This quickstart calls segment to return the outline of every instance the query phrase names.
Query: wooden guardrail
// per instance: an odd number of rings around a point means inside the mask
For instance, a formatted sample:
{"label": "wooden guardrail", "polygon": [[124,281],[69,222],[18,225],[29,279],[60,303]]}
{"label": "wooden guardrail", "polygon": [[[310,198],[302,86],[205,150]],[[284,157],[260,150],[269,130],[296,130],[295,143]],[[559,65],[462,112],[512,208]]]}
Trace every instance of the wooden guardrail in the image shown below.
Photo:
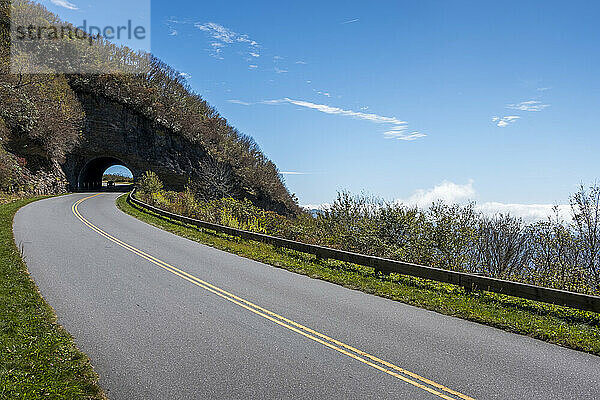
{"label": "wooden guardrail", "polygon": [[222,233],[314,255],[324,259],[332,259],[355,264],[372,267],[377,271],[388,274],[395,273],[433,280],[465,287],[468,291],[475,290],[482,290],[553,304],[589,311],[600,312],[600,297],[521,283],[477,275],[446,270],[377,257],[364,255],[331,248],[299,242],[262,234],[232,228],[179,215],[162,210],[139,200],[133,197],[135,190],[128,194],[129,203],[167,219]]}

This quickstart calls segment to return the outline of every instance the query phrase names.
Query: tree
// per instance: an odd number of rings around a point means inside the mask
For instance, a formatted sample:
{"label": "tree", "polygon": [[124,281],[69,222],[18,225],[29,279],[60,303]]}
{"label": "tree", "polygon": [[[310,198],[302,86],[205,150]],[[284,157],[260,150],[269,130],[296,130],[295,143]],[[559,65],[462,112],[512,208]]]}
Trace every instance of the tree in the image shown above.
{"label": "tree", "polygon": [[588,274],[592,287],[596,290],[600,289],[600,186],[595,184],[587,190],[581,184],[578,191],[570,197],[570,202],[574,218],[574,226],[581,241],[583,256],[583,262]]}
{"label": "tree", "polygon": [[465,206],[457,205],[448,205],[442,202],[436,202],[428,210],[427,215],[430,222],[430,233],[435,251],[435,259],[436,266],[447,269],[458,271],[469,271],[476,263],[476,251],[478,239],[477,223],[480,216],[475,210],[473,202]]}
{"label": "tree", "polygon": [[219,199],[237,196],[236,183],[231,167],[226,163],[218,161],[211,157],[208,157],[200,163],[200,174],[198,178],[190,183],[191,188],[200,199],[207,200]]}
{"label": "tree", "polygon": [[141,178],[137,184],[137,189],[144,195],[151,195],[156,193],[160,193],[163,189],[163,184],[157,175],[152,171],[146,171]]}
{"label": "tree", "polygon": [[531,258],[529,282],[533,283],[568,290],[582,291],[580,265],[582,260],[581,243],[576,233],[571,226],[560,218],[558,206],[553,208],[554,214],[545,221],[538,222],[530,226],[529,230]]}
{"label": "tree", "polygon": [[530,251],[528,245],[528,235],[526,231],[522,220],[508,215],[499,214],[493,217],[487,217],[485,216],[480,219],[478,230],[478,249],[479,267],[481,271],[493,277],[506,278],[511,278],[520,276],[525,268],[528,264],[530,257]]}

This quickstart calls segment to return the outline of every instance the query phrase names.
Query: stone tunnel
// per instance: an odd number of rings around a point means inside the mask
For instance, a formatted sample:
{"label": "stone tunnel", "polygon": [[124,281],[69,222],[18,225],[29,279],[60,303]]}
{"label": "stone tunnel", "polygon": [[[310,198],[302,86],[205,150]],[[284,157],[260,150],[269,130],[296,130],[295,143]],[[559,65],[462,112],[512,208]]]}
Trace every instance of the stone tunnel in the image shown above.
{"label": "stone tunnel", "polygon": [[83,134],[77,146],[67,156],[62,168],[69,183],[70,191],[97,190],[102,187],[102,176],[105,170],[114,165],[123,165],[131,171],[135,181],[147,170],[153,170],[170,189],[180,189],[186,184],[189,178],[197,174],[201,161],[208,156],[202,146],[172,132],[134,111],[128,107],[110,100],[85,93],[78,93],[85,115]]}
{"label": "stone tunnel", "polygon": [[81,168],[77,178],[76,186],[77,190],[98,190],[102,188],[102,179],[104,171],[115,165],[122,165],[128,167],[132,173],[134,178],[134,180],[140,176],[140,172],[135,172],[129,168],[126,163],[116,158],[108,156],[92,158]]}

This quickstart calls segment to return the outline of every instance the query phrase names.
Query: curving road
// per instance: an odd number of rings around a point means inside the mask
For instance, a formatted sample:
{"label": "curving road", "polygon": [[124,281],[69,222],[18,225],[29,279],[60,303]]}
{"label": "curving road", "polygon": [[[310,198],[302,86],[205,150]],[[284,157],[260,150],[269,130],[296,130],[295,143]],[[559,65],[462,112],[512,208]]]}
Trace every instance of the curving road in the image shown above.
{"label": "curving road", "polygon": [[198,399],[299,398],[322,399],[357,398],[454,399],[600,399],[600,358],[470,322],[434,313],[299,275],[207,247],[147,225],[119,211],[114,204],[118,194],[106,193],[87,198],[93,194],[79,194],[38,201],[19,210],[14,221],[15,241],[23,246],[28,268],[45,299],[55,308],[61,324],[73,335],[80,349],[89,355],[100,377],[100,384],[111,399]]}

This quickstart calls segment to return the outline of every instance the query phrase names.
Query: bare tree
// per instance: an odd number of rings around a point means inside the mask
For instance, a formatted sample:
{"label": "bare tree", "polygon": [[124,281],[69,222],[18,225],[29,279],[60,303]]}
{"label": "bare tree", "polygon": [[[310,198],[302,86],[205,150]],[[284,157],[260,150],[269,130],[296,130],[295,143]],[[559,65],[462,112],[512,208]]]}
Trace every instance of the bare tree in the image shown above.
{"label": "bare tree", "polygon": [[582,254],[580,241],[576,232],[569,223],[560,218],[559,210],[556,205],[553,209],[554,215],[549,217],[546,221],[537,222],[529,227],[530,247],[532,253],[529,274],[529,282],[562,289],[578,291],[582,290],[582,268],[580,268],[582,260]]}
{"label": "bare tree", "polygon": [[584,263],[586,269],[591,279],[591,284],[596,290],[600,288],[600,186],[596,183],[586,191],[585,186],[580,185],[579,191],[572,195],[570,201],[574,219],[574,226],[581,241]]}
{"label": "bare tree", "polygon": [[528,245],[528,235],[526,231],[522,220],[506,215],[501,214],[494,217],[482,217],[479,224],[478,234],[479,238],[478,251],[480,267],[484,273],[488,274],[493,277],[500,277],[505,278],[514,277],[520,275],[529,262],[530,252]]}
{"label": "bare tree", "polygon": [[218,161],[211,157],[208,157],[200,163],[200,168],[198,180],[193,181],[190,185],[193,191],[203,200],[219,199],[236,196],[236,186],[234,176],[230,166],[224,162]]}
{"label": "bare tree", "polygon": [[433,245],[436,265],[446,269],[458,271],[470,271],[476,263],[478,235],[477,226],[480,216],[475,210],[475,204],[471,203],[464,206],[456,204],[452,205],[448,205],[440,201],[434,203],[427,211],[427,216],[430,222],[430,226],[429,230]]}

